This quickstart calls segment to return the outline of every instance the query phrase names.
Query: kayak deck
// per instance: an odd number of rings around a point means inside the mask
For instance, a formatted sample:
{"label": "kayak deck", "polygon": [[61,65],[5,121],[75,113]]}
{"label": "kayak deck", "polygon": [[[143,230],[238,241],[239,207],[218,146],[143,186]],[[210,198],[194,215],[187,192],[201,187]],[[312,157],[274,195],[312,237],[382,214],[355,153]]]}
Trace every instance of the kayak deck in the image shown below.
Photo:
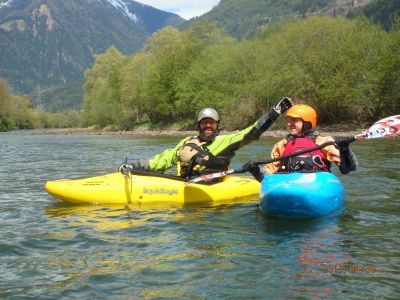
{"label": "kayak deck", "polygon": [[344,209],[344,188],[342,183],[334,174],[326,172],[319,172],[317,173],[301,173],[275,174],[264,177],[261,188],[260,197],[260,208],[265,214],[295,218],[314,218],[338,215],[342,213]]}
{"label": "kayak deck", "polygon": [[120,173],[112,173],[105,175],[82,179],[70,180],[59,180],[46,182],[45,188],[49,194],[65,202],[79,204],[85,203],[98,204],[141,204],[164,203],[194,204],[220,202],[234,202],[239,199],[251,196],[255,196],[259,193],[260,187],[260,183],[250,177],[228,176],[224,177],[219,182],[207,184],[198,184],[192,183],[188,184],[183,181],[160,177],[132,174],[129,178]]}

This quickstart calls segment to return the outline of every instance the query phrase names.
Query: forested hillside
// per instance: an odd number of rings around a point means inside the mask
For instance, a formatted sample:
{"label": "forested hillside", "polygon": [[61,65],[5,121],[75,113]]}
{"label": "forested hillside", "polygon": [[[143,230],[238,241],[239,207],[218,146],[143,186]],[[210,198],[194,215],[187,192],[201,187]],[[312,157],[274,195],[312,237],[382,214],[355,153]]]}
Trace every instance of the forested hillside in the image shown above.
{"label": "forested hillside", "polygon": [[111,126],[115,128],[128,129],[147,121],[164,123],[178,123],[183,128],[192,128],[196,112],[207,105],[219,110],[223,117],[222,125],[229,129],[240,128],[252,122],[282,96],[290,96],[297,102],[305,102],[314,106],[319,112],[320,124],[358,123],[375,121],[382,117],[400,112],[400,31],[387,32],[366,19],[349,20],[342,17],[309,17],[309,18],[286,21],[267,28],[263,34],[254,39],[239,42],[226,35],[212,23],[196,23],[186,31],[167,28],[154,34],[142,50],[133,56],[127,57],[114,48],[110,48],[105,54],[97,57],[94,66],[85,72],[85,93],[83,118],[86,125]]}
{"label": "forested hillside", "polygon": [[[84,100],[79,113],[68,113],[57,119],[33,108],[28,98],[12,95],[6,83],[2,81],[4,97],[0,99],[0,123],[3,129],[79,124],[117,129],[129,129],[142,126],[153,128],[163,128],[167,125],[179,129],[193,129],[196,112],[207,106],[215,107],[222,115],[222,126],[226,129],[237,129],[251,123],[283,96],[289,96],[297,103],[307,102],[318,110],[320,125],[341,124],[361,124],[374,122],[380,118],[400,113],[400,23],[399,6],[395,0],[372,0],[360,6],[361,0],[355,1],[353,6],[348,6],[351,18],[335,16],[344,1],[334,1],[333,16],[312,16],[316,10],[328,12],[328,0],[314,1],[279,1],[275,3],[277,16],[285,9],[290,12],[287,17],[274,19],[251,33],[251,38],[235,38],[217,23],[198,18],[182,31],[169,26],[150,36],[143,48],[129,56],[116,46],[109,47],[106,52],[96,55],[94,64],[84,72],[84,85],[59,91],[57,97],[51,97],[54,105],[64,105],[68,96],[83,90]],[[238,7],[246,12],[252,12],[252,4],[272,4],[273,1],[250,0],[247,7]],[[220,3],[227,7],[236,0],[225,0]],[[45,99],[43,92],[38,99]]]}
{"label": "forested hillside", "polygon": [[256,35],[266,27],[281,20],[297,18],[302,18],[308,16],[344,16],[355,9],[368,3],[372,0],[249,0],[245,1],[239,0],[222,0],[217,7],[200,17],[190,22],[195,22],[199,20],[208,20],[216,23],[228,33],[240,39],[251,37]]}
{"label": "forested hillside", "polygon": [[356,17],[364,15],[374,22],[382,25],[384,29],[388,31],[392,29],[393,26],[396,26],[395,30],[400,30],[400,0],[374,0],[367,5],[359,8],[353,11],[350,15],[350,17]]}

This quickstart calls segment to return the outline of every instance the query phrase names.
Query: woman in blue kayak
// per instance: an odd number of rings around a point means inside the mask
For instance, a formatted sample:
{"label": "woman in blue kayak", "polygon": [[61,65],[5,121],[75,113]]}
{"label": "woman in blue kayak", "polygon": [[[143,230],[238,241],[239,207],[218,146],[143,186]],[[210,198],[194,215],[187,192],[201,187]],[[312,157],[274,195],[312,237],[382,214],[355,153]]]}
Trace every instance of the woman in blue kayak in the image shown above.
{"label": "woman in blue kayak", "polygon": [[315,150],[305,154],[291,157],[262,166],[260,166],[255,162],[251,161],[245,164],[243,169],[252,173],[257,180],[261,181],[263,176],[276,173],[307,172],[330,172],[331,164],[333,162],[338,166],[341,173],[345,174],[355,170],[358,164],[356,157],[350,148],[349,145],[353,138],[342,138],[340,137],[334,138],[330,136],[320,136],[318,132],[314,130],[317,122],[317,113],[312,107],[302,104],[298,104],[293,106],[287,111],[286,115],[289,132],[286,138],[275,144],[271,153],[271,158],[276,158],[282,156],[288,155],[297,151],[314,148],[319,145],[331,141],[335,142],[335,145],[330,145],[319,150]]}
{"label": "woman in blue kayak", "polygon": [[177,169],[177,175],[187,179],[206,174],[228,170],[229,165],[231,160],[235,154],[235,151],[257,139],[267,130],[280,115],[288,110],[292,105],[290,98],[285,97],[276,104],[271,111],[262,116],[257,122],[237,133],[222,135],[219,134],[219,126],[220,118],[218,112],[212,108],[206,108],[200,111],[197,119],[198,135],[184,138],[173,149],[168,149],[148,160],[138,160],[130,164],[124,164],[119,167],[119,171],[124,172],[129,172],[133,170],[152,171],[163,171],[176,165]]}

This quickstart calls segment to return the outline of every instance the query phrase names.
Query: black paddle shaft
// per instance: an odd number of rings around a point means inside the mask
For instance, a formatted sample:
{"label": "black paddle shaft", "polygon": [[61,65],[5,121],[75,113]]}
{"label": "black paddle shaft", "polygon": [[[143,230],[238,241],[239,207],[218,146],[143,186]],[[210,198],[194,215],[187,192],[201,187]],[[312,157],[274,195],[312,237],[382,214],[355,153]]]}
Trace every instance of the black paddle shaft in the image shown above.
{"label": "black paddle shaft", "polygon": [[[335,141],[329,141],[317,146],[316,147],[303,150],[294,152],[286,155],[274,158],[269,160],[263,161],[257,161],[253,163],[258,165],[261,164],[267,164],[282,160],[288,158],[292,157],[311,152],[317,150],[319,150],[328,146],[336,144],[335,143]],[[243,170],[243,168],[239,169],[235,169],[234,172],[235,173],[243,173],[247,172],[247,170]]]}

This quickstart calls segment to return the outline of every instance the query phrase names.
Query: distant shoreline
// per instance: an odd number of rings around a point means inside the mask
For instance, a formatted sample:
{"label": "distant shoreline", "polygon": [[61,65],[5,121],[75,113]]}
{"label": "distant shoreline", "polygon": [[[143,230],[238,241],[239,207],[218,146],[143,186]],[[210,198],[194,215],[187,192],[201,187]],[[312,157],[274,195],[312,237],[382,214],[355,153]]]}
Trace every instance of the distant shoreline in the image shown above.
{"label": "distant shoreline", "polygon": [[[198,131],[170,130],[157,130],[141,129],[125,131],[123,130],[117,130],[85,128],[63,128],[59,129],[45,129],[42,134],[57,135],[106,135],[143,136],[192,136],[197,135]],[[339,129],[335,128],[335,130],[328,130],[328,128],[321,128],[317,131],[319,131],[321,135],[342,136],[349,136],[354,135],[361,132],[361,129],[357,130]],[[287,130],[268,130],[261,136],[270,137],[283,137],[287,134]],[[221,131],[221,134],[227,134],[234,133],[239,131]]]}

